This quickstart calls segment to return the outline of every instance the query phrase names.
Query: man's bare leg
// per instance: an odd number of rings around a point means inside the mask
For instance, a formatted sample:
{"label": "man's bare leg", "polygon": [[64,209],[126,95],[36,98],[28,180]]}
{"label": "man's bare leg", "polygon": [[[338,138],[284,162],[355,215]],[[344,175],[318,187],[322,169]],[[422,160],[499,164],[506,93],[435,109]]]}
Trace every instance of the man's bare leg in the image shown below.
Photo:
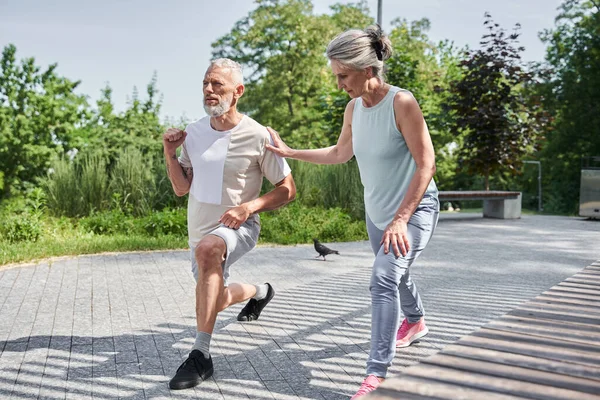
{"label": "man's bare leg", "polygon": [[232,305],[263,294],[267,289],[261,285],[257,295],[257,286],[237,283],[224,287],[223,269],[222,265],[226,254],[226,244],[221,237],[214,235],[209,235],[201,240],[194,251],[198,272],[198,278],[196,286],[196,306],[197,334],[195,342],[188,358],[179,368],[169,383],[170,389],[185,389],[195,386],[212,375],[214,370],[210,353],[210,343],[218,312]]}
{"label": "man's bare leg", "polygon": [[229,307],[229,306],[243,302],[255,296],[256,294],[256,286],[251,284],[231,283],[224,290],[221,298],[219,304],[219,311],[221,311]]}
{"label": "man's bare leg", "polygon": [[218,313],[230,306],[249,299],[256,295],[256,286],[248,284],[232,283],[228,287],[224,287],[222,263],[226,253],[226,245],[223,239],[214,235],[209,235],[200,242],[196,248],[195,255],[198,268],[198,281],[196,287],[196,307],[197,331],[212,334]]}
{"label": "man's bare leg", "polygon": [[205,332],[212,335],[218,311],[218,305],[224,293],[224,286],[222,265],[226,252],[226,246],[224,240],[216,236],[207,236],[198,244],[195,250],[195,256],[198,267],[198,278],[196,286],[196,310],[197,328],[198,332]]}
{"label": "man's bare leg", "polygon": [[220,304],[220,300],[224,294],[224,289],[222,264],[226,251],[225,243],[221,238],[214,236],[208,236],[200,241],[195,249],[194,254],[198,268],[198,278],[196,286],[196,308],[197,330],[196,340],[188,357],[181,365],[169,383],[171,389],[179,390],[194,387],[214,374],[213,364],[209,349],[211,338]]}

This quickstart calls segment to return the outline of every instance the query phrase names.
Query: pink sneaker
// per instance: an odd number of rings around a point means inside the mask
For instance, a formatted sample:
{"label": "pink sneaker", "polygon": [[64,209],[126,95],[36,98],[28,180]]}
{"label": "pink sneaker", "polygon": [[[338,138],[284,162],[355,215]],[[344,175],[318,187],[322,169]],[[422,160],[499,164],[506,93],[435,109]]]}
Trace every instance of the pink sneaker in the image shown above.
{"label": "pink sneaker", "polygon": [[396,347],[401,348],[410,346],[413,342],[423,337],[428,333],[428,329],[425,324],[423,317],[418,322],[414,323],[409,323],[407,319],[404,319],[398,331],[396,341]]}
{"label": "pink sneaker", "polygon": [[357,393],[349,400],[354,400],[375,390],[380,384],[381,383],[378,378],[374,375],[369,375],[363,382]]}

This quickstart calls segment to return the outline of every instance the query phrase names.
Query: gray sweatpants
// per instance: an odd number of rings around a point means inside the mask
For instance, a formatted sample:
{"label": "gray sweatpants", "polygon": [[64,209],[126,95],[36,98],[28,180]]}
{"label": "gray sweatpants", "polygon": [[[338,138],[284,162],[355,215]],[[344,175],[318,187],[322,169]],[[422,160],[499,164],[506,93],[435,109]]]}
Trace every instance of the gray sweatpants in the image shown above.
{"label": "gray sweatpants", "polygon": [[423,306],[416,286],[410,277],[409,268],[425,247],[431,238],[437,224],[439,213],[439,203],[436,197],[426,194],[410,219],[407,227],[410,250],[407,255],[396,258],[391,247],[389,253],[384,255],[384,249],[380,242],[384,232],[376,227],[367,215],[367,229],[371,246],[376,257],[374,261],[370,285],[372,308],[371,339],[371,349],[367,364],[367,375],[375,375],[381,377],[385,377],[395,355],[396,335],[402,315],[407,318],[409,322],[417,322],[424,314]]}

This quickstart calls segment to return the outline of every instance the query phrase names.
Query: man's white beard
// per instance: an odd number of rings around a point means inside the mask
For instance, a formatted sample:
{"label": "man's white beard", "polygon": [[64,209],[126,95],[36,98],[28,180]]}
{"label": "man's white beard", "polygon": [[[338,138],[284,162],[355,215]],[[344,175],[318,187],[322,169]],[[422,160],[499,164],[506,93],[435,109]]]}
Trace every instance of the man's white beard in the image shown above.
{"label": "man's white beard", "polygon": [[231,98],[226,98],[220,101],[219,104],[214,106],[204,103],[204,109],[207,114],[211,117],[219,117],[223,115],[229,111],[231,107],[231,103],[233,99],[232,95]]}

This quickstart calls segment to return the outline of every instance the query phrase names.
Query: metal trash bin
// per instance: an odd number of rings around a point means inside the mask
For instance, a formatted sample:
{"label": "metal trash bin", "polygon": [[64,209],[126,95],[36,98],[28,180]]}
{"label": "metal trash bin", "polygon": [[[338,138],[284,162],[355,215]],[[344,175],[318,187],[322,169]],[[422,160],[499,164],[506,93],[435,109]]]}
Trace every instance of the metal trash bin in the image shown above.
{"label": "metal trash bin", "polygon": [[579,215],[583,217],[600,218],[600,157],[589,157],[582,159],[580,194],[580,198]]}

